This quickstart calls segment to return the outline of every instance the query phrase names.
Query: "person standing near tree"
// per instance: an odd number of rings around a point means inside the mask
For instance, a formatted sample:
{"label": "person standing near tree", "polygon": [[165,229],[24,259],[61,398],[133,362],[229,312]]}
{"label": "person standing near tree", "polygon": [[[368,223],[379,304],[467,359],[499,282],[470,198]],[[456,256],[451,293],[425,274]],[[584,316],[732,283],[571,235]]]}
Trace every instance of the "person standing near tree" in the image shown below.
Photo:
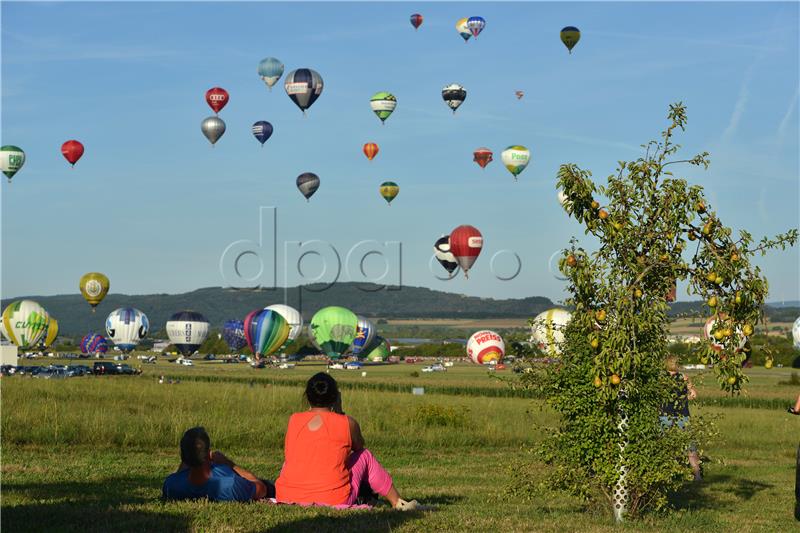
{"label": "person standing near tree", "polygon": [[[690,416],[688,401],[696,399],[697,393],[695,388],[687,376],[679,372],[678,361],[676,355],[671,355],[666,358],[666,367],[670,377],[676,381],[676,396],[669,402],[662,405],[660,419],[662,427],[666,429],[676,426],[682,430],[688,427]],[[688,450],[688,459],[693,472],[695,481],[702,481],[701,463],[696,446],[692,442]]]}

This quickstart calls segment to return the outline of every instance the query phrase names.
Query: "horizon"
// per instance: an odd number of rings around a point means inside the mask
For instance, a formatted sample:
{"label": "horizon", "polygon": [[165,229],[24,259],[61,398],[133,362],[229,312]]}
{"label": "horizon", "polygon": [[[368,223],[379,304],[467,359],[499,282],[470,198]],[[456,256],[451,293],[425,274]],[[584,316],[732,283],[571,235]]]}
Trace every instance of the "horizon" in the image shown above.
{"label": "horizon", "polygon": [[[666,125],[667,104],[680,100],[688,106],[688,130],[677,137],[686,158],[708,149],[712,163],[707,171],[681,166],[676,174],[704,187],[712,207],[735,232],[746,227],[757,239],[796,227],[800,218],[798,16],[798,4],[623,4],[547,3],[469,4],[487,19],[485,32],[465,44],[452,26],[467,7],[448,3],[424,4],[424,24],[414,32],[406,4],[361,4],[344,14],[337,4],[234,3],[221,10],[205,3],[2,3],[2,142],[23,147],[28,160],[11,185],[2,182],[2,296],[72,294],[85,271],[105,272],[115,294],[179,294],[200,286],[226,285],[221,261],[227,247],[240,240],[258,240],[260,230],[272,230],[276,247],[262,284],[298,285],[303,279],[281,267],[294,257],[289,241],[329,243],[343,260],[363,240],[400,244],[386,259],[389,283],[495,299],[543,296],[555,302],[567,297],[564,282],[554,277],[551,257],[575,235],[589,251],[597,245],[558,205],[554,183],[559,163],[573,162],[601,177],[613,172],[618,160],[639,157],[641,144],[656,137]],[[447,283],[436,278],[438,265],[428,268],[435,240],[462,223],[480,228],[486,244],[467,281],[461,274]],[[800,249],[796,247],[753,259],[770,281],[771,301],[800,300]],[[324,77],[324,92],[303,118],[282,87],[289,70],[302,67],[314,68]],[[228,89],[231,101],[219,114],[229,128],[213,149],[199,131],[200,121],[214,114],[204,101],[204,92],[215,85]],[[532,161],[516,183],[500,162],[500,150],[521,143],[532,151]],[[383,127],[367,105],[372,94],[385,89],[397,95],[398,107]],[[286,64],[285,74],[270,92],[255,73],[259,61],[271,55]],[[323,184],[308,204],[294,187],[297,174],[317,172]],[[450,83],[463,84],[469,96],[455,114],[442,102],[441,88]],[[87,147],[83,158],[71,169],[58,151],[62,141],[75,138]],[[564,25],[578,25],[583,37],[570,55],[557,37]],[[276,131],[261,149],[249,130],[255,120],[269,120]],[[377,195],[379,183],[395,180],[402,190],[390,207]],[[492,148],[495,160],[483,170],[472,161],[472,150],[483,145]],[[275,228],[259,222],[260,207],[276,207]],[[382,260],[367,256],[361,266],[373,276],[385,267]],[[377,142],[381,150],[372,162],[360,153],[364,142]],[[517,255],[521,272],[509,282],[498,278],[513,274]],[[678,301],[688,301],[685,284],[679,284]],[[244,263],[248,276],[259,269],[256,262]],[[308,269],[314,275],[324,267],[314,259]],[[262,20],[281,20],[264,33]]]}

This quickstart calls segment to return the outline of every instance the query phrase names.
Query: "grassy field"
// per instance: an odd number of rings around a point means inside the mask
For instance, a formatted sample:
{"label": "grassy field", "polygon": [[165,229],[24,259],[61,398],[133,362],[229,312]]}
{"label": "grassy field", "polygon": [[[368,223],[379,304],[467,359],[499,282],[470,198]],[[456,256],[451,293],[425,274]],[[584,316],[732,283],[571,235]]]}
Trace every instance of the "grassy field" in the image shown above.
{"label": "grassy field", "polygon": [[[544,471],[525,451],[541,439],[556,417],[537,399],[501,395],[508,389],[477,366],[458,365],[445,374],[413,374],[421,365],[372,366],[360,371],[335,372],[342,384],[345,410],[360,421],[368,446],[392,474],[402,495],[436,506],[435,511],[399,514],[384,507],[369,511],[339,511],[256,504],[162,503],[158,499],[163,478],[178,466],[178,438],[187,427],[202,424],[208,429],[214,446],[263,477],[274,478],[281,466],[283,433],[290,413],[301,408],[302,382],[323,366],[303,364],[292,370],[253,370],[245,366],[202,362],[191,369],[163,362],[145,366],[143,376],[87,377],[56,381],[20,377],[2,378],[2,527],[11,531],[618,531],[604,510],[583,508],[579,502],[556,492],[530,500],[507,493],[509,472],[524,471],[536,480]],[[717,416],[722,438],[707,452],[706,481],[674,496],[672,513],[648,516],[620,529],[632,531],[788,531],[797,527],[792,518],[795,452],[800,421],[784,411],[799,389],[778,383],[789,379],[790,369],[753,369],[747,396],[727,400],[715,388],[712,377],[694,376],[702,395],[692,412]],[[431,406],[438,406],[446,416],[429,417]],[[425,387],[426,395],[413,396],[411,386]],[[158,384],[160,373],[180,383]]]}

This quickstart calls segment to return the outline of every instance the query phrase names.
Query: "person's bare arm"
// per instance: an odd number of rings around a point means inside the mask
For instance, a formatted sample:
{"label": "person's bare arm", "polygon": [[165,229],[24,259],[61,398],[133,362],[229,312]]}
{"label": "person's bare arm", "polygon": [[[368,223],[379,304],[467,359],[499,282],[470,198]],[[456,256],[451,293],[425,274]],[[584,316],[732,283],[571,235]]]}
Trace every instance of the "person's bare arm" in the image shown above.
{"label": "person's bare arm", "polygon": [[350,425],[351,445],[352,451],[359,451],[365,448],[365,442],[361,432],[360,427],[357,421],[348,415],[349,427]]}
{"label": "person's bare arm", "polygon": [[267,493],[267,487],[259,478],[249,471],[237,465],[223,454],[221,451],[215,451],[212,455],[212,461],[217,464],[226,465],[230,467],[236,474],[252,482],[256,485],[256,493],[254,499],[261,499],[265,497]]}
{"label": "person's bare arm", "polygon": [[684,380],[686,381],[687,389],[687,399],[689,400],[693,400],[697,397],[697,393],[696,389],[691,381],[687,376],[684,376]]}

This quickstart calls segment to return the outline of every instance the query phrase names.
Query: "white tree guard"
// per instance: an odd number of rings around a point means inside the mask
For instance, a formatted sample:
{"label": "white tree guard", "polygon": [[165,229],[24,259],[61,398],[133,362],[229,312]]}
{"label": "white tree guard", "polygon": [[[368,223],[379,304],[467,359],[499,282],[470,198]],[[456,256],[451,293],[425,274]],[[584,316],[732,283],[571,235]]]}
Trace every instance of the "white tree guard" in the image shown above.
{"label": "white tree guard", "polygon": [[620,419],[618,425],[618,430],[620,437],[620,441],[619,446],[620,450],[618,468],[619,476],[614,488],[613,495],[613,507],[614,517],[616,522],[622,522],[627,511],[629,496],[626,483],[627,468],[624,458],[624,451],[628,443],[627,437],[628,419],[627,414],[621,408],[620,413]]}

